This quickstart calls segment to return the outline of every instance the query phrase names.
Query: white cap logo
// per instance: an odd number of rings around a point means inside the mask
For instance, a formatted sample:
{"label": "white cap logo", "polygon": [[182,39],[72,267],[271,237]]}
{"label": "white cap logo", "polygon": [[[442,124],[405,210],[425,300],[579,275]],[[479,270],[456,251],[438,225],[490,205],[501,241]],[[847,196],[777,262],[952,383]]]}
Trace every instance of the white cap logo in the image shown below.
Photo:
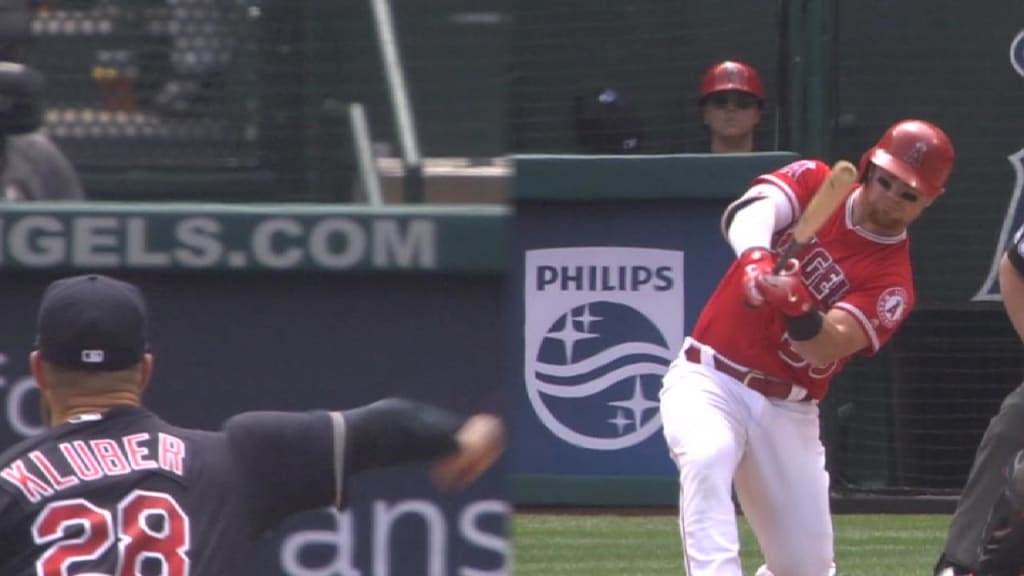
{"label": "white cap logo", "polygon": [[81,350],[81,360],[85,363],[96,364],[103,363],[105,355],[103,350]]}

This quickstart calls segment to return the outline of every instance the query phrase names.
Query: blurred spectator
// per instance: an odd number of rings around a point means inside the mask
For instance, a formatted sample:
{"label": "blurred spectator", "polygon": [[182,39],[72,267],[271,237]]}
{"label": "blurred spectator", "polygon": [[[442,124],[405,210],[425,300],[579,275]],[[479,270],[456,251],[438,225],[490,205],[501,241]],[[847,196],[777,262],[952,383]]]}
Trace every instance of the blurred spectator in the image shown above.
{"label": "blurred spectator", "polygon": [[84,200],[85,196],[78,176],[70,161],[47,135],[39,130],[22,135],[8,136],[4,144],[4,151],[2,180],[4,201],[13,201],[36,200],[40,201],[61,200]]}
{"label": "blurred spectator", "polygon": [[173,74],[164,84],[154,98],[155,107],[165,115],[190,115],[196,113],[207,104],[211,94],[232,60],[235,42],[234,33],[230,30],[232,1],[228,0],[168,0],[171,12],[168,32],[171,40],[170,58]]}
{"label": "blurred spectator", "polygon": [[574,103],[574,127],[577,143],[582,152],[589,154],[634,154],[642,152],[644,140],[644,128],[642,122],[623,102],[618,91],[611,88],[605,88],[587,96],[576,96]]}
{"label": "blurred spectator", "polygon": [[22,63],[27,57],[31,47],[30,25],[34,12],[42,3],[38,0],[0,0],[0,201],[38,200],[76,200],[85,198],[78,175],[70,162],[56,144],[41,130],[43,79],[39,72]]}
{"label": "blurred spectator", "polygon": [[0,188],[0,200],[7,201],[34,200],[82,200],[85,196],[82,190],[82,184],[72,164],[45,132],[40,129],[42,122],[42,76],[31,67],[0,60]]}
{"label": "blurred spectator", "polygon": [[755,151],[754,130],[761,120],[764,103],[764,90],[758,72],[748,64],[736,61],[723,61],[709,68],[700,84],[700,96],[698,102],[703,124],[707,127],[710,140],[709,151],[713,153],[745,153]]}
{"label": "blurred spectator", "polygon": [[41,130],[42,108],[41,96],[43,81],[40,74],[28,66],[10,62],[0,62],[0,170],[0,191],[4,201],[39,200],[75,200],[84,198],[81,183],[72,165],[55,143]]}

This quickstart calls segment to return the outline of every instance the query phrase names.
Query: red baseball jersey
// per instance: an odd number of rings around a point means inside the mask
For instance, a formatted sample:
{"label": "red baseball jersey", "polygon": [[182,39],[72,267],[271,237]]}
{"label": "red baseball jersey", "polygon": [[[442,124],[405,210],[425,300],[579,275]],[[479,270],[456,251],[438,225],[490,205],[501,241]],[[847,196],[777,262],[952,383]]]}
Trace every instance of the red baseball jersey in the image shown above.
{"label": "red baseball jersey", "polygon": [[[814,240],[798,254],[801,276],[822,311],[838,308],[852,315],[868,337],[869,345],[860,354],[872,355],[890,338],[912,309],[915,298],[907,234],[883,237],[853,225],[853,203],[861,189],[857,184],[842,205],[819,230]],[[712,347],[733,362],[803,386],[818,400],[825,396],[829,382],[851,357],[846,357],[825,366],[812,366],[792,349],[781,314],[766,304],[756,308],[745,305],[742,283],[743,271],[736,261],[729,268],[705,306],[694,328],[693,338]],[[827,165],[819,161],[801,160],[755,179],[754,184],[768,183],[779,188],[790,203],[796,221],[830,171]],[[786,244],[791,234],[791,225],[773,235],[771,248],[778,249]]]}

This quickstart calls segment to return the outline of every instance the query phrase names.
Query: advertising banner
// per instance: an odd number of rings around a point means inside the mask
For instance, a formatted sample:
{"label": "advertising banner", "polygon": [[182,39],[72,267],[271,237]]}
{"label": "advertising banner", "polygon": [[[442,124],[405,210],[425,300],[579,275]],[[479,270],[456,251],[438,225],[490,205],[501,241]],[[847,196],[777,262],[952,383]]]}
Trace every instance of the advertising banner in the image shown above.
{"label": "advertising banner", "polygon": [[549,432],[568,444],[587,450],[620,450],[639,444],[661,430],[657,399],[661,377],[683,340],[683,251],[611,247],[547,248],[527,251],[524,292],[526,313],[524,371],[527,395],[534,412]]}

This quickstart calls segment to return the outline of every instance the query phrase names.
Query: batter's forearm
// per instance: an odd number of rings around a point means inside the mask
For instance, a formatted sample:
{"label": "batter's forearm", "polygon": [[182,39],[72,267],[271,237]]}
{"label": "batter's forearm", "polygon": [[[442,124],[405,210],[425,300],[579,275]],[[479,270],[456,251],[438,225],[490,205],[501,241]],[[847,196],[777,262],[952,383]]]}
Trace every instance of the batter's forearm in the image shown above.
{"label": "batter's forearm", "polygon": [[738,210],[732,219],[727,231],[727,238],[734,251],[738,255],[751,248],[759,247],[764,248],[770,248],[775,222],[775,209],[770,200],[762,198],[750,199],[749,204]]}
{"label": "batter's forearm", "polygon": [[792,348],[802,357],[814,366],[825,366],[854,353],[868,345],[868,339],[851,315],[843,311],[834,309],[825,314],[813,312],[821,317],[821,330],[812,338],[797,340],[791,338]]}
{"label": "batter's forearm", "polygon": [[837,347],[835,343],[836,337],[828,328],[825,322],[823,322],[821,331],[814,337],[810,339],[797,341],[791,339],[792,348],[802,357],[811,364],[815,366],[824,366],[841,357],[834,352]]}
{"label": "batter's forearm", "polygon": [[770,248],[774,234],[789,225],[793,219],[792,209],[783,192],[777,187],[770,184],[762,183],[754,186],[742,197],[730,205],[723,214],[721,225],[722,231],[737,256],[749,248],[758,247]]}

